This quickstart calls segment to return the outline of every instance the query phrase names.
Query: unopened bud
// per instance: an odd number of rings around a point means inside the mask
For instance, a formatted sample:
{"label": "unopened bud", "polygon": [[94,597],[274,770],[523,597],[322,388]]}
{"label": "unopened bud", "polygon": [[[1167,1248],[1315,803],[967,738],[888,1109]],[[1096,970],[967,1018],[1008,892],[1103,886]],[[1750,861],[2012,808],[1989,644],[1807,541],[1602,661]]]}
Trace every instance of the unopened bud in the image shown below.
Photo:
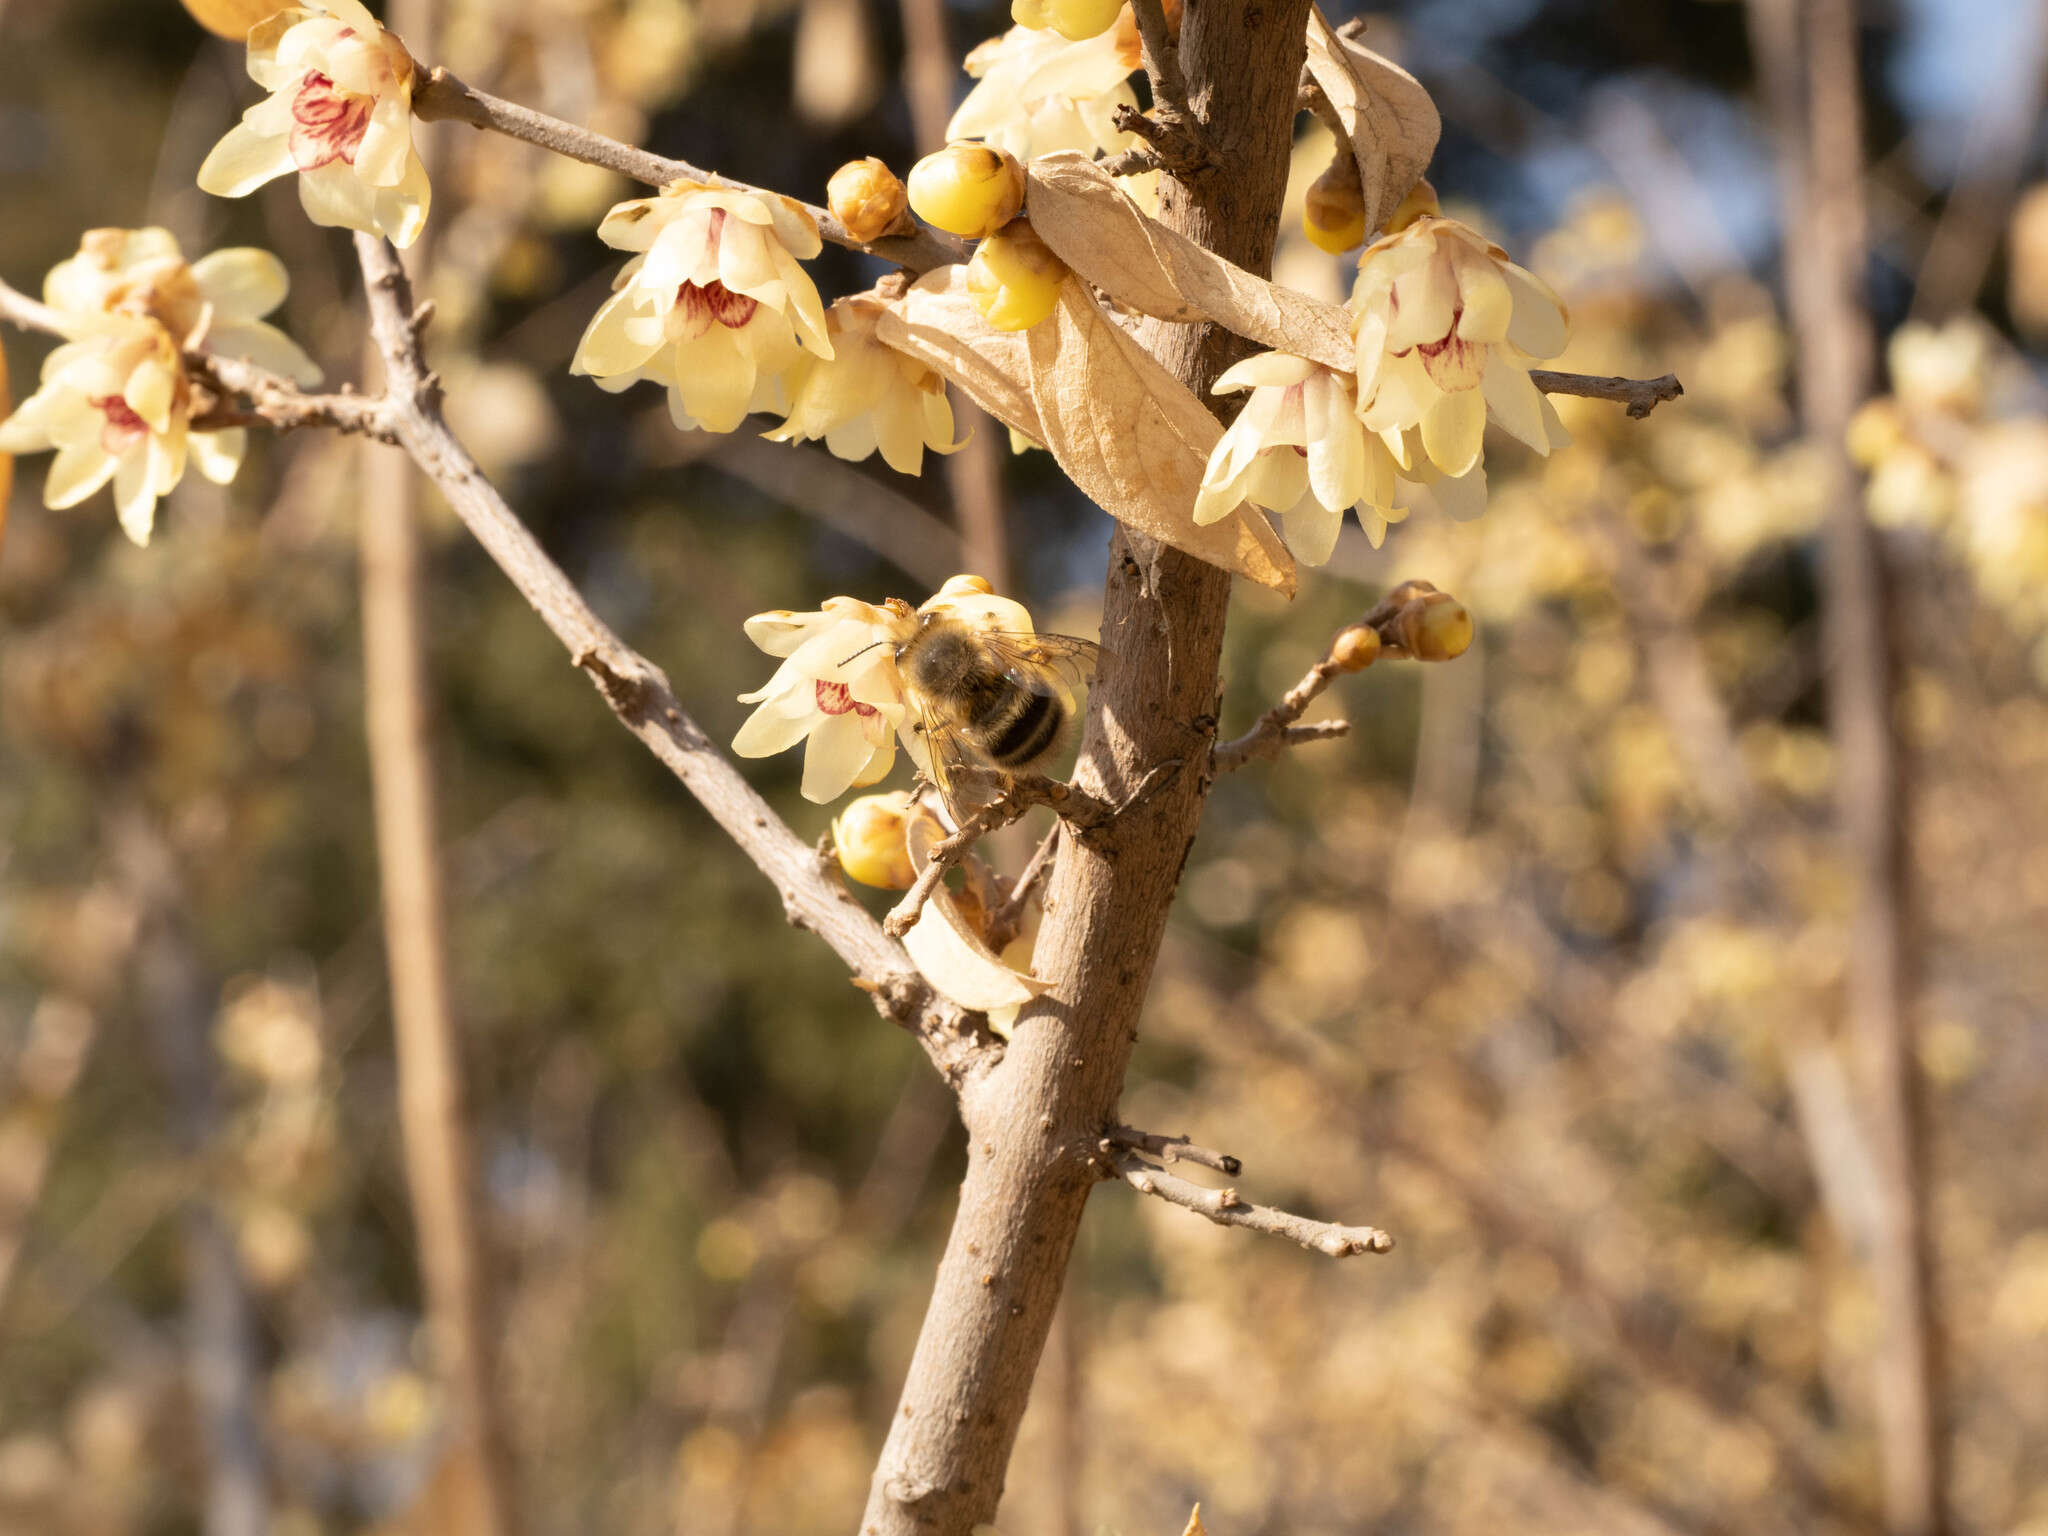
{"label": "unopened bud", "polygon": [[1333,662],[1339,671],[1352,673],[1364,670],[1377,659],[1382,648],[1381,638],[1376,630],[1363,624],[1348,627],[1338,635],[1332,645],[1330,653]]}
{"label": "unopened bud", "polygon": [[1423,217],[1439,215],[1441,211],[1437,195],[1427,178],[1420,178],[1384,223],[1383,232],[1390,235],[1402,231]]}
{"label": "unopened bud", "polygon": [[966,287],[975,306],[995,329],[1021,332],[1051,315],[1069,268],[1038,236],[1027,220],[1017,219],[998,234],[983,240],[966,266]]}
{"label": "unopened bud", "polygon": [[975,240],[996,233],[1012,220],[1023,207],[1026,183],[1022,165],[1006,151],[979,143],[959,141],[918,161],[909,175],[908,194],[911,207],[925,221],[952,234]]}
{"label": "unopened bud", "polygon": [[830,210],[856,241],[871,243],[888,235],[906,209],[909,196],[903,182],[878,158],[872,156],[840,166],[827,184],[827,199]]}
{"label": "unopened bud", "polygon": [[1406,603],[1396,615],[1391,626],[1395,638],[1404,652],[1417,661],[1447,661],[1462,655],[1469,647],[1474,636],[1474,627],[1469,611],[1449,595],[1431,588]]}
{"label": "unopened bud", "polygon": [[832,825],[833,840],[841,868],[848,877],[863,884],[893,890],[909,889],[915,879],[906,840],[910,796],[907,790],[862,796],[851,802]]}
{"label": "unopened bud", "polygon": [[1357,164],[1351,156],[1340,152],[1306,191],[1303,220],[1305,233],[1317,247],[1332,254],[1340,254],[1360,244],[1365,235],[1364,206]]}
{"label": "unopened bud", "polygon": [[1051,29],[1069,40],[1080,41],[1095,37],[1105,31],[1115,22],[1122,7],[1122,0],[1012,0],[1011,8],[1013,21],[1022,26],[1037,30]]}

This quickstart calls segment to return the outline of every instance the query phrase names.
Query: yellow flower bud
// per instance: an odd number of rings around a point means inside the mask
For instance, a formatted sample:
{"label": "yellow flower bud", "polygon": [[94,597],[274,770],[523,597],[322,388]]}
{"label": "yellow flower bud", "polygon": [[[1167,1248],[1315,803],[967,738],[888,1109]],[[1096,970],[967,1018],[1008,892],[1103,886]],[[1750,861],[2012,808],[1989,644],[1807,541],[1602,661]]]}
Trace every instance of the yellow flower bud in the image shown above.
{"label": "yellow flower bud", "polygon": [[908,198],[906,187],[880,159],[872,156],[840,166],[827,184],[827,201],[831,212],[854,239],[868,244],[887,235],[906,209]]}
{"label": "yellow flower bud", "polygon": [[1080,41],[1095,37],[1108,29],[1116,21],[1124,0],[1012,0],[1012,18],[1018,25],[1037,30],[1052,29],[1071,41]]}
{"label": "yellow flower bud", "polygon": [[1024,331],[1052,314],[1068,268],[1037,235],[1026,219],[1017,219],[997,235],[984,239],[967,265],[966,285],[973,303],[994,328],[1006,331]]}
{"label": "yellow flower bud", "polygon": [[1425,178],[1420,178],[1385,222],[1383,232],[1390,235],[1406,229],[1421,217],[1440,215],[1438,198],[1431,183]]}
{"label": "yellow flower bud", "polygon": [[1365,236],[1363,200],[1356,161],[1341,153],[1309,187],[1304,202],[1303,229],[1314,245],[1331,254],[1340,254],[1360,244]]}
{"label": "yellow flower bud", "polygon": [[1379,633],[1368,625],[1356,624],[1342,631],[1333,643],[1330,654],[1338,671],[1350,673],[1361,671],[1370,666],[1380,653],[1382,645]]}
{"label": "yellow flower bud", "polygon": [[1419,582],[1408,585],[1422,589],[1400,609],[1391,623],[1394,639],[1406,654],[1420,661],[1447,661],[1462,655],[1469,648],[1475,633],[1470,613],[1450,595]]}
{"label": "yellow flower bud", "polygon": [[832,824],[832,834],[841,868],[848,877],[866,885],[895,890],[908,889],[916,880],[905,839],[911,794],[900,791],[862,796],[852,802]]}
{"label": "yellow flower bud", "polygon": [[938,228],[966,238],[981,238],[999,231],[1015,217],[1023,206],[1026,184],[1022,165],[1006,151],[979,143],[958,142],[921,159],[909,174],[908,201],[919,217]]}

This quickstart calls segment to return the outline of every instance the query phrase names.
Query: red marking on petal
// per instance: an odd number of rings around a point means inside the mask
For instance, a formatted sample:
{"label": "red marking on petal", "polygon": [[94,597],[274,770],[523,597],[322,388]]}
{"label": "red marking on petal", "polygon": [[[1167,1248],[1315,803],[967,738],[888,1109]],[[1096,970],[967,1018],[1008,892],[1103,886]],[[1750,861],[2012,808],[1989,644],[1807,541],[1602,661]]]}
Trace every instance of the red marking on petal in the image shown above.
{"label": "red marking on petal", "polygon": [[106,420],[101,432],[101,444],[104,451],[118,457],[149,434],[147,424],[119,394],[90,399],[90,403],[101,411]]}
{"label": "red marking on petal", "polygon": [[352,166],[367,130],[374,102],[372,98],[341,90],[325,73],[315,70],[306,73],[293,103],[293,125],[288,144],[295,166],[302,172],[316,170],[338,159]]}
{"label": "red marking on petal", "polygon": [[714,322],[728,329],[741,329],[751,320],[759,306],[759,301],[747,296],[733,293],[720,282],[714,281],[705,285],[686,283],[679,285],[676,302],[692,323],[692,330],[700,329],[704,322]]}
{"label": "red marking on petal", "polygon": [[875,707],[852,699],[848,684],[819,680],[815,684],[816,701],[819,709],[826,714],[836,716],[851,712],[863,717],[879,716],[879,712]]}

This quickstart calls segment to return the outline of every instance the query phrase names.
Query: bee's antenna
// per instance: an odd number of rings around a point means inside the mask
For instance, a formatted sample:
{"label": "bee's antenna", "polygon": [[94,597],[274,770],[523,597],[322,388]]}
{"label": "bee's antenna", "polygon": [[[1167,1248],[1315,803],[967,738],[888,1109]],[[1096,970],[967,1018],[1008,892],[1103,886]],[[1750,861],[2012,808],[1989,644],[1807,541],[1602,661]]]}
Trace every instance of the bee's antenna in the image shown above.
{"label": "bee's antenna", "polygon": [[843,667],[849,665],[867,652],[880,646],[890,643],[887,638],[877,640],[862,648],[843,660],[839,665]]}

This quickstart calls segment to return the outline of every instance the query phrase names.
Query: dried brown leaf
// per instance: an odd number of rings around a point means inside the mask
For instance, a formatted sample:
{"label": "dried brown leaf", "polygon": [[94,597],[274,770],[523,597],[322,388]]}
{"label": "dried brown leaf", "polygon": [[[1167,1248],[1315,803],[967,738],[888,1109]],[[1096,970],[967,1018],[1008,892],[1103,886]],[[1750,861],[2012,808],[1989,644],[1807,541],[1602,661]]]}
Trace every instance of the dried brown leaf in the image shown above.
{"label": "dried brown leaf", "polygon": [[876,331],[885,343],[923,361],[963,388],[990,413],[1044,445],[1083,493],[1131,528],[1210,563],[1291,595],[1295,588],[1295,565],[1266,519],[1247,509],[1203,528],[1192,523],[1192,509],[1209,454],[1222,427],[1193,394],[1102,311],[1079,277],[1068,277],[1053,315],[1024,333],[1004,333],[989,327],[966,294],[960,267],[931,272],[891,305]]}
{"label": "dried brown leaf", "polygon": [[1040,443],[1044,439],[1029,385],[1029,349],[1025,333],[999,331],[989,326],[966,292],[963,267],[955,265],[930,272],[889,305],[877,322],[876,335],[887,345],[925,363],[961,388],[990,414]]}
{"label": "dried brown leaf", "polygon": [[1304,356],[1347,370],[1354,365],[1347,312],[1259,278],[1146,216],[1101,167],[1075,151],[1040,156],[1030,164],[1027,209],[1034,230],[1075,271],[1128,308],[1163,320],[1187,322],[1210,320],[1268,348]]}
{"label": "dried brown leaf", "polygon": [[1345,125],[1359,169],[1367,231],[1378,230],[1426,170],[1441,133],[1441,118],[1426,89],[1407,71],[1375,51],[1336,33],[1319,7],[1312,7],[1307,28],[1307,62],[1310,73]]}

